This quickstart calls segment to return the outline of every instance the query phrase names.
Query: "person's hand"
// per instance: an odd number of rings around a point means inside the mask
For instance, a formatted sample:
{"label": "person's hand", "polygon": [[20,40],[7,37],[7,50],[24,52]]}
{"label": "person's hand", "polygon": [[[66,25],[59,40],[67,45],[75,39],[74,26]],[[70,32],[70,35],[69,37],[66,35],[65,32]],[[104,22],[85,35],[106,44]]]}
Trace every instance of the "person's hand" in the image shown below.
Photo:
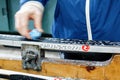
{"label": "person's hand", "polygon": [[28,2],[27,2],[24,4],[23,5],[19,11],[17,13],[16,11],[15,18],[15,26],[17,30],[21,35],[27,37],[25,38],[31,39],[30,34],[29,35],[30,30],[28,28],[29,19],[30,21],[32,19],[34,22],[34,26],[38,31],[43,32],[42,25],[42,17],[44,9],[44,8],[41,3],[40,3],[36,1],[30,1]]}

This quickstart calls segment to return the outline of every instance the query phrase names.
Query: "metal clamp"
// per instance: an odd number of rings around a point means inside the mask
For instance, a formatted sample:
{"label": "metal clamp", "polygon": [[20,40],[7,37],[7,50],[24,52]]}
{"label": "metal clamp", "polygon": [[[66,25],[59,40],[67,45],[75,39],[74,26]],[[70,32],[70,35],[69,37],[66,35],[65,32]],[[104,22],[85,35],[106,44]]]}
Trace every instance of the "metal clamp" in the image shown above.
{"label": "metal clamp", "polygon": [[40,71],[41,69],[41,62],[42,58],[40,57],[44,57],[42,53],[41,54],[41,49],[39,45],[23,44],[22,45],[22,65],[23,69],[34,69],[32,70]]}

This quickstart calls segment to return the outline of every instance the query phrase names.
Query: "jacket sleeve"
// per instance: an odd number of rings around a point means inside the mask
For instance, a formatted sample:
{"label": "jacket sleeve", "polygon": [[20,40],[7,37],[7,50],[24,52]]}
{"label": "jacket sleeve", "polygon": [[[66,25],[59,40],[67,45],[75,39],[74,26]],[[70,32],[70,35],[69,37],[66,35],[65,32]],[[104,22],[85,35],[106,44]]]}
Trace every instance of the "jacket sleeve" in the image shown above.
{"label": "jacket sleeve", "polygon": [[44,7],[46,5],[47,1],[50,1],[48,0],[20,0],[20,6],[22,6],[25,2],[32,1],[37,1],[42,3]]}

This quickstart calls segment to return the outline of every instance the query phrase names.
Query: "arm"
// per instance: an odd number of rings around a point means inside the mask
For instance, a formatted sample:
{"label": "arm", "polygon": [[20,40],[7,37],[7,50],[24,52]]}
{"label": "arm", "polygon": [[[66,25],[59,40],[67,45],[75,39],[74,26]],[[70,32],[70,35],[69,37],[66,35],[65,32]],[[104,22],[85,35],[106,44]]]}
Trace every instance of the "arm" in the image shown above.
{"label": "arm", "polygon": [[34,26],[39,32],[43,32],[42,25],[42,18],[44,10],[44,6],[48,0],[35,0],[37,1],[33,0],[35,1],[29,0],[20,0],[21,7],[19,11],[17,13],[16,11],[15,18],[15,26],[19,33],[29,39],[31,39],[30,34],[29,36],[28,24],[29,20],[33,20],[34,22]]}

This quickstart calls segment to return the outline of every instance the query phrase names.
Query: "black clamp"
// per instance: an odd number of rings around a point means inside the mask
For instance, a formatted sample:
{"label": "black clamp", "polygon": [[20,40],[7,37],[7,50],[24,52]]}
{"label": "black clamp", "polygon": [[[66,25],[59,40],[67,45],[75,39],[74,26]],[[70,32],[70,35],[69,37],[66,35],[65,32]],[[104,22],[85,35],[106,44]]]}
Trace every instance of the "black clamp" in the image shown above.
{"label": "black clamp", "polygon": [[41,69],[41,62],[44,56],[42,55],[44,55],[41,51],[41,49],[39,45],[23,44],[22,45],[22,65],[23,69],[32,69],[38,71],[42,70]]}

